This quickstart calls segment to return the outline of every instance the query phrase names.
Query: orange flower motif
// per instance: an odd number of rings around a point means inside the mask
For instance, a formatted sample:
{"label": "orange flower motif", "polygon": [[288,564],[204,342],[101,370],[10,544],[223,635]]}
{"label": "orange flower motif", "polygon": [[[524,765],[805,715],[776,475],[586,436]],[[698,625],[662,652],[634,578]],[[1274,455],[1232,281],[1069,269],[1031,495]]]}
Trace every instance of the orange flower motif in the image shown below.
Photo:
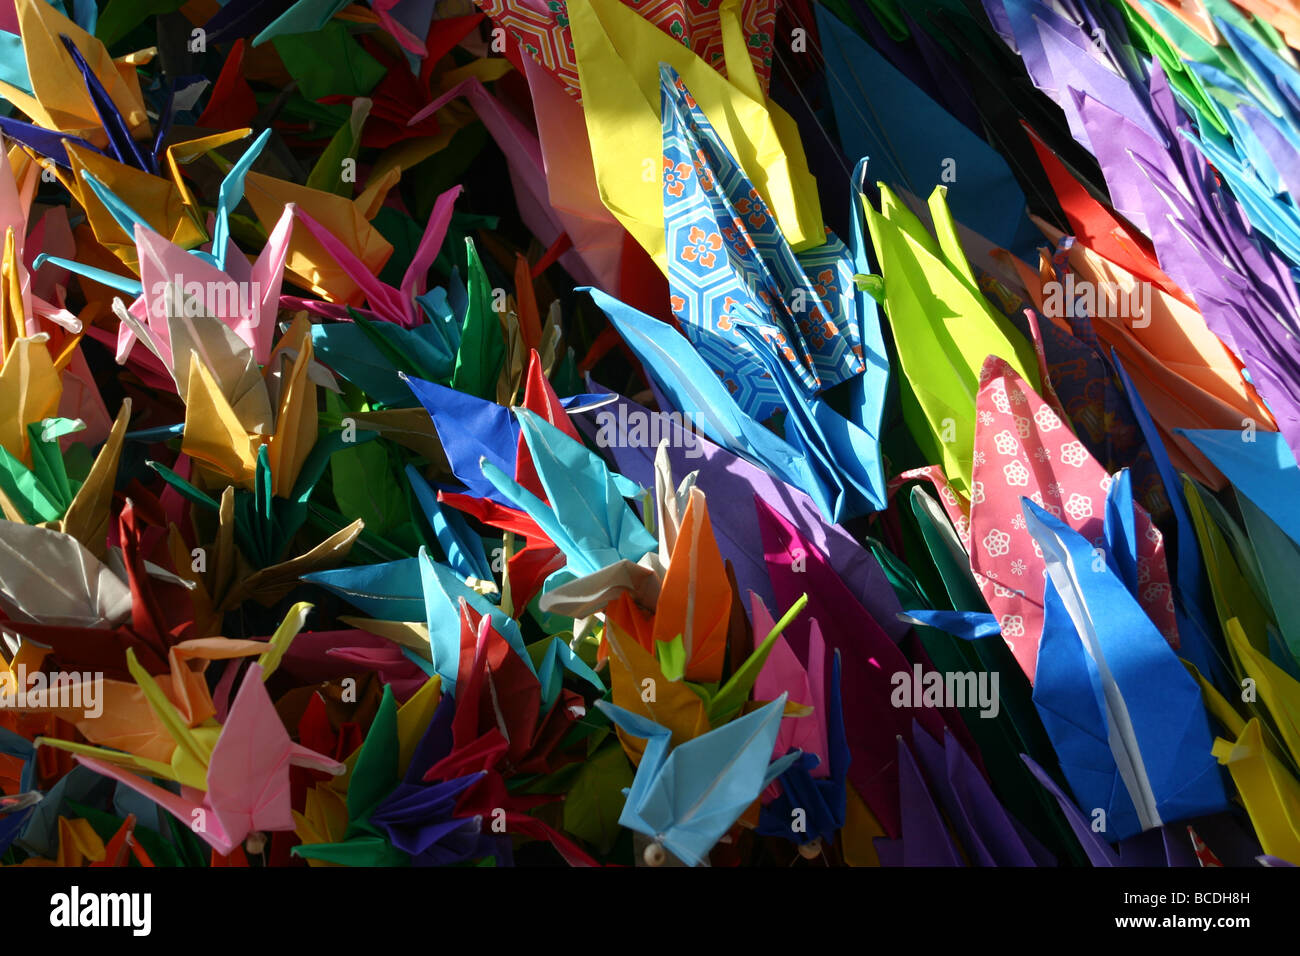
{"label": "orange flower motif", "polygon": [[673,294],[670,298],[670,307],[675,314],[678,314],[684,311],[686,303],[684,298]]}
{"label": "orange flower motif", "polygon": [[822,271],[818,274],[817,279],[813,284],[815,290],[818,296],[826,303],[828,297],[835,289],[834,274],[832,270],[827,269]]}
{"label": "orange flower motif", "polygon": [[738,304],[737,300],[730,296],[725,296],[722,304],[723,314],[718,318],[717,323],[718,330],[723,331],[731,331],[735,328],[734,321],[734,313]]}
{"label": "orange flower motif", "polygon": [[696,106],[696,102],[691,95],[683,82],[679,76],[674,82],[676,89],[683,94],[684,103],[693,110]]}
{"label": "orange flower motif", "polygon": [[736,241],[736,247],[738,251],[743,253],[747,249],[752,250],[756,249],[755,244],[745,228],[742,220],[738,218],[733,218],[733,230],[729,230],[732,234],[727,236],[730,242],[734,236],[743,241]]}
{"label": "orange flower motif", "polygon": [[722,236],[717,232],[706,233],[698,227],[692,227],[688,235],[688,244],[681,249],[680,256],[684,261],[697,262],[706,269],[713,268],[716,262],[716,251],[722,248]]}
{"label": "orange flower motif", "polygon": [[692,167],[686,163],[677,163],[675,167],[671,159],[664,156],[664,173],[665,191],[670,195],[676,198],[680,198],[684,191],[684,184],[690,177]]}

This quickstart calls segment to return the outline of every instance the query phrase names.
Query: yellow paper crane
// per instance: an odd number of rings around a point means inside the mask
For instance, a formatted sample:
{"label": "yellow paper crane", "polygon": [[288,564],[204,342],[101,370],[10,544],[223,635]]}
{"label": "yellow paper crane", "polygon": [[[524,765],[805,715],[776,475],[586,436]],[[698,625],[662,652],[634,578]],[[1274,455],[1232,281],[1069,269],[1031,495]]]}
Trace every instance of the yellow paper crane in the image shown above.
{"label": "yellow paper crane", "polygon": [[619,0],[570,0],[567,8],[598,187],[603,203],[666,272],[667,266],[662,198],[662,128],[660,114],[659,63],[671,65],[776,217],[780,229],[796,252],[825,243],[816,183],[809,171],[794,119],[764,95],[747,51],[737,12],[738,0],[724,0],[720,12],[728,77],[724,77],[682,43],[663,32]]}
{"label": "yellow paper crane", "polygon": [[[393,253],[393,247],[370,223],[383,204],[388,192],[400,179],[400,168],[394,167],[370,183],[354,200],[253,172],[246,174],[245,195],[260,223],[269,231],[279,219],[286,205],[293,203],[335,237],[377,276]],[[286,266],[288,272],[315,294],[337,303],[361,305],[362,290],[308,230],[296,229],[292,234]]]}
{"label": "yellow paper crane", "polygon": [[81,73],[60,38],[66,35],[78,49],[124,119],[132,136],[137,139],[148,137],[150,129],[135,66],[149,62],[154,52],[153,48],[115,60],[110,56],[104,44],[42,0],[15,0],[22,45],[30,75],[31,93],[0,80],[0,94],[40,126],[82,138],[99,147],[108,145],[107,135]]}
{"label": "yellow paper crane", "polygon": [[0,445],[25,464],[31,465],[30,445],[27,427],[56,413],[62,391],[59,375],[60,368],[51,357],[47,344],[49,340],[48,332],[33,336],[14,339],[8,348],[0,374]]}
{"label": "yellow paper crane", "polygon": [[[309,321],[300,315],[273,350],[265,367],[259,369],[251,348],[226,324],[209,315],[188,315],[181,289],[161,298],[167,303],[168,349],[164,348],[159,336],[115,299],[114,312],[171,371],[186,407],[182,450],[199,464],[209,486],[220,488],[230,483],[252,490],[260,445],[267,444],[275,497],[287,498],[316,439],[316,385],[309,376],[313,355]],[[269,385],[276,379],[278,400],[273,407]]]}

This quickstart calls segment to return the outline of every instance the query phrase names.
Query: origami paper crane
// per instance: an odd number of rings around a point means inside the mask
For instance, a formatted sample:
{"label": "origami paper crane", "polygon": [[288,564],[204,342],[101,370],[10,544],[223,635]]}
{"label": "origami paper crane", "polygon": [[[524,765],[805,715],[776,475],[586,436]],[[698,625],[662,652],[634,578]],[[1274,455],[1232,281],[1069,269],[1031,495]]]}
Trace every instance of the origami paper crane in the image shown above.
{"label": "origami paper crane", "polygon": [[577,758],[566,742],[574,721],[585,711],[580,695],[564,689],[549,705],[542,705],[542,687],[526,657],[515,654],[485,615],[479,617],[466,603],[461,604],[461,652],[456,711],[448,734],[443,730],[422,781],[431,783],[482,772],[487,773],[463,795],[458,809],[464,814],[503,818],[507,831],[549,841],[571,866],[595,866],[595,861],[570,840],[526,810],[555,798],[545,795],[507,794],[503,776],[517,772],[547,774]]}
{"label": "origami paper crane", "polygon": [[[896,618],[900,606],[877,561],[849,534],[826,518],[813,495],[814,487],[783,480],[775,468],[770,472],[700,434],[673,423],[670,416],[665,422],[668,460],[673,474],[695,473],[694,485],[706,493],[714,520],[715,534],[723,560],[732,565],[739,584],[738,593],[753,592],[769,605],[777,603],[766,565],[761,558],[762,545],[758,527],[753,521],[755,496],[767,501],[825,555],[835,572],[859,603],[870,610],[885,632],[897,642],[908,628]],[[620,441],[604,449],[620,473],[646,488],[656,484],[654,462],[658,452]],[[625,398],[615,397],[613,403],[575,418],[589,439],[600,433],[590,420],[606,412],[614,421],[652,415],[650,411]],[[692,426],[703,431],[704,416],[692,419]],[[689,409],[713,407],[702,401],[697,405],[678,406]],[[673,354],[689,362],[690,351]],[[684,376],[682,382],[708,381]],[[667,369],[673,366],[665,359],[661,367]]]}
{"label": "origami paper crane", "polygon": [[[714,9],[677,0],[664,0],[649,6],[639,5],[636,13],[668,35],[688,46],[706,63],[720,70],[724,65],[722,17],[739,17],[753,70],[766,90],[771,66],[771,38],[777,6],[772,0],[745,0],[739,3],[724,3]],[[477,3],[493,21],[503,27],[518,46],[514,57],[539,65],[558,81],[566,94],[581,102],[581,89],[568,18],[563,9],[532,0],[481,0]],[[529,56],[521,58],[519,50]]]}
{"label": "origami paper crane", "polygon": [[[1103,811],[1107,836],[1120,839],[1164,823],[1223,809],[1226,805],[1222,782],[1209,754],[1209,726],[1196,686],[1130,594],[1136,552],[1130,530],[1108,525],[1106,554],[1098,560],[1091,542],[1025,499],[1025,521],[1044,553],[1049,579],[1045,597],[1045,618],[1034,699],[1061,760],[1063,769],[1083,807]],[[1149,694],[1154,674],[1162,693],[1158,699]],[[1120,514],[1129,507],[1121,496],[1114,505]]]}
{"label": "origami paper crane", "polygon": [[[1083,245],[1061,239],[1067,261],[1061,275],[1049,267],[1044,254],[1037,277],[1021,264],[1017,266],[1039,311],[1050,321],[1040,322],[1046,337],[1065,322],[1087,337],[1093,336],[1115,352],[1129,371],[1143,400],[1163,426],[1160,433],[1180,468],[1215,487],[1220,479],[1191,444],[1181,437],[1177,429],[1212,423],[1236,426],[1249,417],[1265,429],[1272,429],[1272,416],[1242,374],[1240,363],[1207,327],[1192,305],[1154,282],[1120,268]],[[1044,299],[1043,289],[1100,291],[1114,298],[1090,308],[1078,300],[1066,303]],[[1135,298],[1151,300],[1133,309]],[[1056,231],[1045,228],[1049,235],[1057,236]]]}
{"label": "origami paper crane", "polygon": [[[181,606],[161,607],[158,597],[162,583],[153,578],[141,553],[138,517],[129,501],[118,516],[117,529],[122,548],[119,556],[121,571],[117,573],[90,553],[75,538],[55,530],[9,522],[0,522],[8,558],[0,575],[5,628],[52,650],[52,663],[61,660],[92,666],[109,678],[125,674],[123,652],[134,648],[151,673],[164,673],[168,646],[187,638],[194,627],[194,621],[170,624],[172,617],[186,612]],[[51,567],[74,568],[79,576],[70,583]]]}
{"label": "origami paper crane", "polygon": [[882,184],[882,209],[879,213],[869,204],[865,205],[868,226],[884,280],[884,305],[906,381],[900,384],[904,418],[914,439],[931,462],[940,463],[956,491],[969,496],[972,466],[966,449],[973,449],[975,428],[974,398],[979,386],[979,369],[990,354],[1002,359],[1035,390],[1041,383],[1031,346],[979,293],[946,204],[944,186],[937,187],[930,197],[929,209],[935,223],[936,237]]}
{"label": "origami paper crane", "polygon": [[[251,171],[245,175],[245,197],[263,228],[269,231],[284,217],[286,207],[293,206],[296,215],[306,224],[308,217],[343,248],[364,264],[371,276],[379,274],[393,253],[393,247],[371,223],[401,173],[396,169],[368,184],[367,189],[352,199]],[[296,231],[290,239],[285,262],[288,273],[298,285],[334,303],[360,305],[364,291],[337,261],[337,251],[327,250],[309,229]]]}
{"label": "origami paper crane", "polygon": [[713,845],[766,786],[794,763],[798,753],[769,761],[786,698],[784,694],[764,707],[670,750],[670,730],[602,700],[595,705],[624,731],[646,739],[646,750],[626,799],[620,823],[648,836],[689,865],[700,865]]}
{"label": "origami paper crane", "polygon": [[[122,783],[153,800],[185,824],[194,826],[198,835],[221,854],[228,854],[254,830],[288,830],[294,827],[288,804],[288,777],[291,764],[337,774],[344,772],[342,765],[292,742],[276,714],[264,686],[262,666],[251,663],[224,723],[189,729],[149,675],[139,666],[132,651],[128,650],[128,667],[150,701],[151,707],[176,738],[177,750],[169,764],[68,742],[43,739],[42,743],[72,751],[84,766]],[[129,771],[134,770],[180,783],[179,796]]]}
{"label": "origami paper crane", "polygon": [[675,489],[665,445],[661,445],[655,476],[658,553],[643,554],[636,562],[624,558],[595,572],[547,589],[539,605],[543,611],[585,618],[603,607],[607,620],[628,633],[647,651],[658,654],[674,680],[683,678],[705,684],[716,684],[721,681],[731,621],[732,588],[715,540],[705,495],[693,486],[689,475]]}
{"label": "origami paper crane", "polygon": [[[161,720],[136,682],[94,677],[83,671],[78,682],[71,685],[67,706],[56,700],[42,707],[27,706],[28,713],[47,713],[69,722],[91,744],[126,751],[142,759],[168,762],[178,746],[167,725]],[[168,653],[169,670],[159,675],[158,685],[187,727],[198,727],[219,713],[207,685],[204,674],[209,662],[270,653],[276,638],[270,642],[216,638],[196,638],[173,645]],[[297,632],[304,622],[306,605],[301,605],[289,614],[279,630],[278,639],[282,642]],[[93,699],[96,707],[92,712],[84,705]]]}
{"label": "origami paper crane", "polygon": [[[589,291],[661,389],[670,397],[676,410],[688,416],[693,426],[727,450],[761,466],[814,498],[825,518],[835,522],[847,514],[875,509],[883,500],[883,483],[875,438],[816,398],[804,399],[794,385],[776,386],[798,426],[792,426],[784,441],[744,412],[687,339],[668,327],[595,290]],[[769,368],[769,374],[775,384],[782,372]]]}
{"label": "origami paper crane", "polygon": [[[1005,363],[991,356],[984,366],[976,405],[978,417],[970,514],[968,519],[952,489],[939,482],[940,496],[970,556],[970,566],[986,602],[999,623],[1003,637],[1030,679],[1034,678],[1042,613],[1038,597],[1041,577],[1032,572],[1039,559],[1017,502],[1026,496],[1084,534],[1096,538],[1105,511],[1102,506],[1112,488],[1114,479],[1100,468],[1052,409]],[[1178,634],[1162,538],[1143,508],[1135,504],[1141,604],[1173,646]],[[920,471],[904,474],[922,476]]]}
{"label": "origami paper crane", "polygon": [[516,417],[549,502],[550,507],[486,459],[481,464],[483,475],[498,491],[532,518],[568,559],[567,567],[576,574],[591,574],[623,558],[634,562],[658,545],[623,500],[630,483],[616,481],[602,461],[588,449],[529,410],[516,409]]}
{"label": "origami paper crane", "polygon": [[1227,766],[1248,808],[1264,851],[1295,865],[1292,861],[1300,858],[1300,815],[1296,812],[1300,804],[1300,790],[1295,779],[1269,750],[1264,740],[1259,719],[1254,718],[1240,724],[1233,740],[1216,739],[1214,746],[1214,756]]}
{"label": "origami paper crane", "polygon": [[[840,669],[838,652],[832,663],[829,685],[824,680],[824,644],[819,650],[820,636],[815,630],[810,649],[810,672],[801,675],[814,709],[812,716],[784,719],[774,752],[784,754],[792,748],[800,753],[799,759],[776,779],[781,793],[763,806],[757,832],[787,838],[803,847],[819,842],[833,842],[837,831],[843,828],[846,814],[846,775],[850,757],[845,735],[840,692]],[[780,684],[789,685],[789,679],[762,681],[755,683],[755,694],[761,699],[771,696],[771,689]],[[800,668],[788,647],[778,642],[778,647],[784,647],[785,668]],[[814,749],[803,746],[809,736],[822,738],[812,741]],[[807,724],[815,724],[810,735],[801,734]],[[774,651],[765,672],[779,659]],[[815,681],[815,688],[807,686],[810,680]]]}
{"label": "origami paper crane", "polygon": [[[462,190],[457,186],[438,197],[411,261],[403,274],[399,289],[388,286],[376,278],[371,266],[364,262],[343,242],[307,212],[294,207],[294,211],[308,231],[335,261],[344,274],[364,292],[370,313],[377,319],[394,323],[405,329],[419,326],[431,310],[422,300],[427,291],[427,273],[446,237],[455,202]],[[331,309],[328,304],[294,299],[295,303],[332,318],[346,318],[348,313],[336,306]]]}
{"label": "origami paper crane", "polygon": [[427,787],[399,787],[371,816],[372,822],[386,833],[395,848],[410,854],[413,865],[444,866],[476,854],[483,837],[481,817],[466,819],[452,816],[457,796],[480,779],[481,775],[468,775],[461,778]]}
{"label": "origami paper crane", "polygon": [[42,523],[45,527],[71,535],[97,557],[104,557],[106,536],[110,521],[109,506],[132,404],[126,399],[111,430],[82,481],[69,477],[64,457],[56,450],[60,433],[68,434],[76,424],[65,419],[49,420],[27,426],[33,465],[31,469],[0,445],[0,506],[8,520],[23,523]]}
{"label": "origami paper crane", "polygon": [[[721,18],[722,35],[735,38],[725,43],[729,73],[725,79],[692,51],[616,0],[574,0],[567,9],[597,183],[607,207],[665,272],[667,263],[659,176],[643,177],[643,168],[660,169],[661,139],[658,63],[667,63],[676,71],[774,215],[779,228],[796,251],[824,242],[824,234],[817,207],[816,190],[790,116],[766,97],[750,62],[739,59],[746,48],[738,17]],[[642,165],[627,162],[628,157],[643,157]]]}
{"label": "origami paper crane", "polygon": [[410,778],[410,765],[418,745],[412,738],[412,727],[419,725],[412,717],[432,718],[440,701],[437,681],[431,681],[399,710],[391,686],[386,687],[378,710],[362,745],[348,761],[351,765],[346,782],[346,830],[335,834],[329,824],[331,815],[323,807],[333,792],[328,782],[309,791],[305,814],[295,814],[296,829],[305,842],[293,850],[294,855],[311,860],[352,865],[409,865],[411,856],[388,840],[373,818],[380,806],[398,787],[404,776]]}
{"label": "origami paper crane", "polygon": [[[136,297],[118,332],[117,360],[124,364],[137,337],[142,338],[156,357],[176,375],[168,322],[175,317],[211,316],[223,321],[252,351],[257,362],[266,364],[270,357],[274,320],[291,233],[293,210],[285,211],[256,262],[251,267],[241,253],[230,255],[229,214],[243,197],[245,172],[268,142],[269,130],[258,137],[222,181],[210,252],[188,252],[162,235],[105,188],[93,190],[108,206],[119,229],[134,239],[131,261],[141,276],[139,282],[105,274],[102,270],[55,257],[37,256],[36,266],[51,262],[87,277],[108,281],[112,286]],[[87,177],[92,188],[99,180]],[[186,385],[177,381],[182,394]]]}
{"label": "origami paper crane", "polygon": [[[679,76],[666,64],[659,69],[663,124],[664,216],[673,310],[696,347],[723,380],[745,413],[762,422],[781,405],[779,390],[765,380],[771,377],[738,326],[752,326],[791,367],[806,391],[833,386],[865,370],[848,251],[832,234],[824,244],[794,255],[763,200],[724,145]],[[715,335],[695,334],[696,328]]]}
{"label": "origami paper crane", "polygon": [[[1180,117],[1164,71],[1153,64],[1148,89],[1098,63],[1096,45],[1083,28],[1057,15],[1031,18],[1028,5],[1008,3],[1007,8],[1017,44],[1038,87],[1049,92],[1066,113],[1076,139],[1090,147],[1100,163],[1117,210],[1149,234],[1165,272],[1200,305],[1208,326],[1245,362],[1255,384],[1290,444],[1296,445],[1297,413],[1293,399],[1296,363],[1278,343],[1295,334],[1296,292],[1281,258],[1260,246],[1253,233],[1269,218],[1256,206],[1248,222],[1240,205],[1224,201],[1195,138]],[[1232,170],[1231,158],[1219,149],[1215,158]],[[1243,205],[1252,191],[1243,189]],[[1271,334],[1279,326],[1283,336]]]}
{"label": "origami paper crane", "polygon": [[[505,568],[514,606],[527,606],[551,573],[564,566],[564,556],[533,519],[516,507],[511,497],[504,494],[479,469],[483,458],[514,474],[519,487],[545,501],[546,494],[520,429],[508,408],[410,377],[406,382],[432,417],[452,474],[465,486],[465,494],[439,491],[438,500],[495,527],[528,538],[525,547],[508,554]],[[565,406],[580,405],[590,398],[579,395],[560,400],[542,375],[538,355],[533,351],[526,380],[523,407],[549,422],[570,438],[578,437],[564,412]],[[628,497],[641,493],[637,487],[615,475],[615,479]],[[503,448],[517,447],[513,463]],[[416,496],[424,500],[419,484],[415,484]]]}
{"label": "origami paper crane", "polygon": [[[109,107],[126,122],[121,132],[131,137],[147,129],[146,113],[138,82],[129,82],[101,42],[50,5],[36,0],[16,0],[15,6],[25,64],[41,64],[40,69],[12,79],[26,80],[23,86],[0,79],[0,92],[40,126],[103,146],[109,137],[104,127],[103,101],[96,102],[96,93],[106,97]],[[90,78],[98,90],[87,89]],[[77,50],[75,59],[68,47]]]}

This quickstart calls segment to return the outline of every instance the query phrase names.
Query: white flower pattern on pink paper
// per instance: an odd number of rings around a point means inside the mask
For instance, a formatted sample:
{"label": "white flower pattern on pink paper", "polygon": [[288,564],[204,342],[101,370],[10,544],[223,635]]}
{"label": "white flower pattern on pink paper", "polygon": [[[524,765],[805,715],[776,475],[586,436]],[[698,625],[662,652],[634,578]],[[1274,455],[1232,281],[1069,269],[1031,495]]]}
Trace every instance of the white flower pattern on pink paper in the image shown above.
{"label": "white flower pattern on pink paper", "polygon": [[[1065,420],[1025,383],[1005,361],[991,357],[981,370],[981,385],[976,401],[976,424],[966,496],[958,495],[956,503],[941,494],[945,508],[970,557],[971,570],[994,617],[1008,626],[1003,636],[1018,662],[1032,680],[1043,621],[1043,592],[1046,573],[1042,548],[1027,529],[1021,505],[1022,497],[1053,514],[1091,541],[1104,541],[1104,493],[1111,483],[1105,469],[1094,460]],[[1177,636],[1162,540],[1144,509],[1135,503],[1140,603],[1176,650]],[[949,483],[938,465],[916,470],[941,490]],[[1165,584],[1164,590],[1151,590],[1155,584]],[[1002,583],[1015,581],[1016,589]]]}
{"label": "white flower pattern on pink paper", "polygon": [[1064,506],[1064,512],[1077,522],[1093,515],[1092,498],[1081,494],[1071,493]]}
{"label": "white flower pattern on pink paper", "polygon": [[985,537],[982,542],[985,549],[992,558],[1007,554],[1010,549],[1011,536],[1005,532],[993,528]]}
{"label": "white flower pattern on pink paper", "polygon": [[1058,415],[1048,405],[1044,404],[1034,413],[1034,419],[1042,432],[1051,432],[1061,427],[1062,423]]}
{"label": "white flower pattern on pink paper", "polygon": [[1062,445],[1060,452],[1060,459],[1063,463],[1072,467],[1079,468],[1086,462],[1090,461],[1090,457],[1081,442],[1076,440]]}

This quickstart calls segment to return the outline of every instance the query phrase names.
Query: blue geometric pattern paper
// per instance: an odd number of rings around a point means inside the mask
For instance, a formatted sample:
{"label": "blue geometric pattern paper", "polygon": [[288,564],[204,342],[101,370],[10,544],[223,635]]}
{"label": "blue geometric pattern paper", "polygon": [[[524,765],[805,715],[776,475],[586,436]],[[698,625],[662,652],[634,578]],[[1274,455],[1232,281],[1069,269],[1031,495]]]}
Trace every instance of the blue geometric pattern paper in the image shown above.
{"label": "blue geometric pattern paper", "polygon": [[[826,243],[796,256],[758,193],[721,141],[673,68],[661,64],[663,140],[664,207],[672,307],[687,336],[727,386],[745,412],[761,422],[783,406],[777,388],[738,326],[749,325],[791,366],[797,378],[810,393],[839,383],[865,370],[854,296],[852,259],[845,245],[828,232]],[[700,328],[715,332],[717,336],[699,335]]]}

